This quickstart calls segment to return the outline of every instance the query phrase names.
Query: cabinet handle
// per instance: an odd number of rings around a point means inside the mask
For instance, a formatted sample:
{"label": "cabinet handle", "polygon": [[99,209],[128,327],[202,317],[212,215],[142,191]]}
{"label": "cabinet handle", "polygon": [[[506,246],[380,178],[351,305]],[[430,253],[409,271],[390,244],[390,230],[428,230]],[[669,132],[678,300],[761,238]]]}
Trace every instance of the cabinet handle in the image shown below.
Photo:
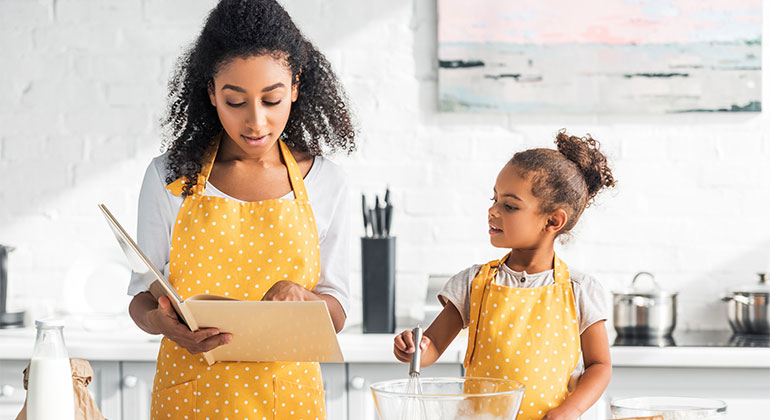
{"label": "cabinet handle", "polygon": [[14,394],[15,390],[14,386],[8,385],[3,385],[0,389],[0,397],[10,397]]}
{"label": "cabinet handle", "polygon": [[133,388],[137,385],[138,381],[138,377],[131,375],[124,377],[122,384],[124,388]]}
{"label": "cabinet handle", "polygon": [[359,376],[355,376],[351,378],[350,385],[353,389],[360,390],[364,388],[365,383],[365,379]]}

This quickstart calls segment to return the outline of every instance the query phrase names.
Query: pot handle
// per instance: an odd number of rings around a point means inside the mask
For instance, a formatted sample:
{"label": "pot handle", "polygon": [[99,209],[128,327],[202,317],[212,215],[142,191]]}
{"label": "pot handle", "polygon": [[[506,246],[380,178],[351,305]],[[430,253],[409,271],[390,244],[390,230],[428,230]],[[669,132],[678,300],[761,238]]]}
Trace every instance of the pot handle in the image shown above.
{"label": "pot handle", "polygon": [[661,289],[654,276],[652,273],[644,271],[640,272],[639,272],[633,277],[632,284],[632,288],[636,288],[636,283],[638,279],[639,278],[643,276],[649,277],[653,283],[655,287],[655,290],[661,290]]}
{"label": "pot handle", "polygon": [[624,296],[623,299],[626,302],[638,307],[649,307],[654,306],[654,300],[644,296]]}
{"label": "pot handle", "polygon": [[752,305],[754,300],[752,297],[748,297],[740,295],[730,294],[731,295],[724,296],[721,300],[727,302],[732,300],[738,303],[746,304],[747,305]]}

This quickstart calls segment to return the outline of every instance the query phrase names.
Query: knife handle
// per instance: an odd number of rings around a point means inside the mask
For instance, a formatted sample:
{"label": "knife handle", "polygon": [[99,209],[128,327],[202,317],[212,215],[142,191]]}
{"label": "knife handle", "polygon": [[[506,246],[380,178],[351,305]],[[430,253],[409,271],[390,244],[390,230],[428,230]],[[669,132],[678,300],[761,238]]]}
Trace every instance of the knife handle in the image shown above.
{"label": "knife handle", "polygon": [[372,226],[372,236],[379,236],[379,221],[377,215],[376,209],[369,209],[369,214],[370,222]]}
{"label": "knife handle", "polygon": [[368,233],[368,227],[370,223],[369,219],[368,206],[367,208],[366,198],[364,194],[362,194],[362,212],[364,227],[364,236],[369,236]]}
{"label": "knife handle", "polygon": [[386,236],[390,236],[391,223],[392,219],[392,205],[388,204],[385,208],[385,234]]}

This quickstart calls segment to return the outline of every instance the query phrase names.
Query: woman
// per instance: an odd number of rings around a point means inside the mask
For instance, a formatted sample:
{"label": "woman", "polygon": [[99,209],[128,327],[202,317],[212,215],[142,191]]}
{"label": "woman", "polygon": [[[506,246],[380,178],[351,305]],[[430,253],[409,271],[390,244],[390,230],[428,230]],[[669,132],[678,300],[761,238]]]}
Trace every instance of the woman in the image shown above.
{"label": "woman", "polygon": [[[272,300],[276,301],[325,300],[337,332],[344,326],[348,302],[347,273],[346,186],[340,169],[320,155],[329,151],[353,151],[355,135],[344,94],[327,60],[298,30],[285,10],[273,0],[223,0],[212,10],[198,39],[181,60],[170,84],[169,111],[164,123],[170,132],[166,153],[154,159],[147,169],[139,200],[138,242],[155,264],[164,267],[170,281],[183,298],[202,293],[220,295],[245,300]],[[133,278],[128,293],[135,295],[128,310],[138,326],[150,334],[164,334],[159,353],[152,397],[152,418],[325,418],[322,384],[319,363],[217,363],[209,367],[199,354],[230,342],[231,336],[212,328],[191,332],[177,317],[165,296],[156,301],[139,278]]]}

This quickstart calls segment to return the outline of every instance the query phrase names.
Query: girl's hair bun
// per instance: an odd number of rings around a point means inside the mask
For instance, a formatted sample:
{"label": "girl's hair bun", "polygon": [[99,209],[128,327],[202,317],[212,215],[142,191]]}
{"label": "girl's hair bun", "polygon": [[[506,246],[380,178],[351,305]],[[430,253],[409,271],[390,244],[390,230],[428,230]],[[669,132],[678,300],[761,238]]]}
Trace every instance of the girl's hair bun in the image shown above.
{"label": "girl's hair bun", "polygon": [[599,143],[588,134],[584,137],[580,137],[568,135],[563,128],[557,135],[555,142],[557,146],[557,150],[569,160],[575,163],[578,168],[583,175],[588,189],[588,198],[589,202],[599,191],[606,187],[613,187],[615,184],[615,180],[609,167],[605,156],[599,149]]}

